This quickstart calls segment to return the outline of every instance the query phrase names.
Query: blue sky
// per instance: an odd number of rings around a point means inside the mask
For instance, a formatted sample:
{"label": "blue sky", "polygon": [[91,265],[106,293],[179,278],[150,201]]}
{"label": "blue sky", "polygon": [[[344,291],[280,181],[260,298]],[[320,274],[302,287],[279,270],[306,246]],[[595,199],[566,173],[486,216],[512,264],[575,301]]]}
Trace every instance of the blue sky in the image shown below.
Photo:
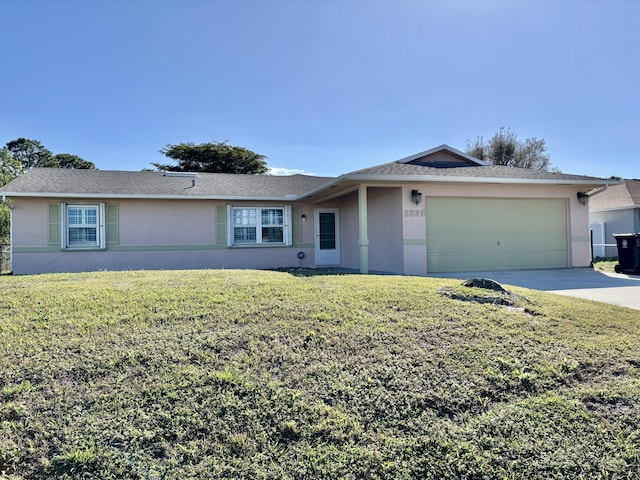
{"label": "blue sky", "polygon": [[385,0],[171,0],[10,0],[0,5],[0,49],[3,67],[0,76],[0,145],[19,137],[38,139],[54,153],[73,153],[95,163],[99,169],[139,170],[167,159],[158,151],[166,145],[184,142],[228,141],[267,156],[267,165],[322,175],[335,175],[407,156],[445,143],[464,151],[468,139],[489,138],[502,127],[509,127],[520,137],[545,138],[553,164],[563,172],[605,177],[640,178],[640,2],[636,0]]}

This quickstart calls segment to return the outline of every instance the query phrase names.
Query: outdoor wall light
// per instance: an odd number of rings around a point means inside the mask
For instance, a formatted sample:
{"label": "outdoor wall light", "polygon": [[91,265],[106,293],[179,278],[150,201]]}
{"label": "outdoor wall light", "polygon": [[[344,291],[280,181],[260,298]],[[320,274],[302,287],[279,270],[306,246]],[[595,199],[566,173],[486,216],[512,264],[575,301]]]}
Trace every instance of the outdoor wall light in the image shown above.
{"label": "outdoor wall light", "polygon": [[413,189],[411,192],[411,197],[417,206],[418,205],[421,203],[422,199],[422,193],[416,189]]}
{"label": "outdoor wall light", "polygon": [[582,205],[587,205],[589,200],[589,196],[588,193],[584,192],[577,192],[577,197],[579,201]]}
{"label": "outdoor wall light", "polygon": [[304,222],[306,222],[307,219],[306,214],[302,214],[301,216],[301,220]]}

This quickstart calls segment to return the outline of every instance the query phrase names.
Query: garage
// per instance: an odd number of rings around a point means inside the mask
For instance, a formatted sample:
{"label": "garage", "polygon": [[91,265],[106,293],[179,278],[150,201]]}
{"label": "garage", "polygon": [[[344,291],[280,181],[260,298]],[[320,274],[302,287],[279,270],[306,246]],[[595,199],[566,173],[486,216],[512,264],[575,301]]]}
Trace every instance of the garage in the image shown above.
{"label": "garage", "polygon": [[494,270],[563,268],[568,267],[567,209],[565,199],[467,198],[429,197],[425,202],[427,257],[428,273]]}

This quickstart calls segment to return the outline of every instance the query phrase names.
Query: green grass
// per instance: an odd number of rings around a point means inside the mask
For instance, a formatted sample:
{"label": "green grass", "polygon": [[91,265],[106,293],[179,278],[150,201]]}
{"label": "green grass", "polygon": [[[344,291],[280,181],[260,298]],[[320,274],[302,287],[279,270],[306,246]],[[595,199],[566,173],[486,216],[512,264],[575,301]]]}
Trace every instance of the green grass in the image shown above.
{"label": "green grass", "polygon": [[640,474],[640,331],[638,311],[517,288],[519,298],[461,286],[459,281],[428,278],[348,275],[296,276],[283,272],[245,271],[185,271],[181,272],[109,272],[0,278],[0,473],[0,479],[172,479],[199,478],[296,479],[306,478],[403,479],[637,478]]}
{"label": "green grass", "polygon": [[594,261],[594,265],[593,266],[595,270],[598,270],[611,273],[615,272],[615,266],[619,264],[617,259],[599,259]]}

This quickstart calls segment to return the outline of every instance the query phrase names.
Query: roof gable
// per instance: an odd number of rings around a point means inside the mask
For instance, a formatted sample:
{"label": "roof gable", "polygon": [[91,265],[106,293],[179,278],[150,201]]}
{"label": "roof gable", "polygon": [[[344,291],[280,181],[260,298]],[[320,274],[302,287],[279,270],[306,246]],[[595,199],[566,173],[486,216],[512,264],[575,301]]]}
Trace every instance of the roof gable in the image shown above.
{"label": "roof gable", "polygon": [[438,168],[450,168],[472,166],[487,165],[486,163],[474,157],[445,144],[404,158],[396,162],[401,163]]}

